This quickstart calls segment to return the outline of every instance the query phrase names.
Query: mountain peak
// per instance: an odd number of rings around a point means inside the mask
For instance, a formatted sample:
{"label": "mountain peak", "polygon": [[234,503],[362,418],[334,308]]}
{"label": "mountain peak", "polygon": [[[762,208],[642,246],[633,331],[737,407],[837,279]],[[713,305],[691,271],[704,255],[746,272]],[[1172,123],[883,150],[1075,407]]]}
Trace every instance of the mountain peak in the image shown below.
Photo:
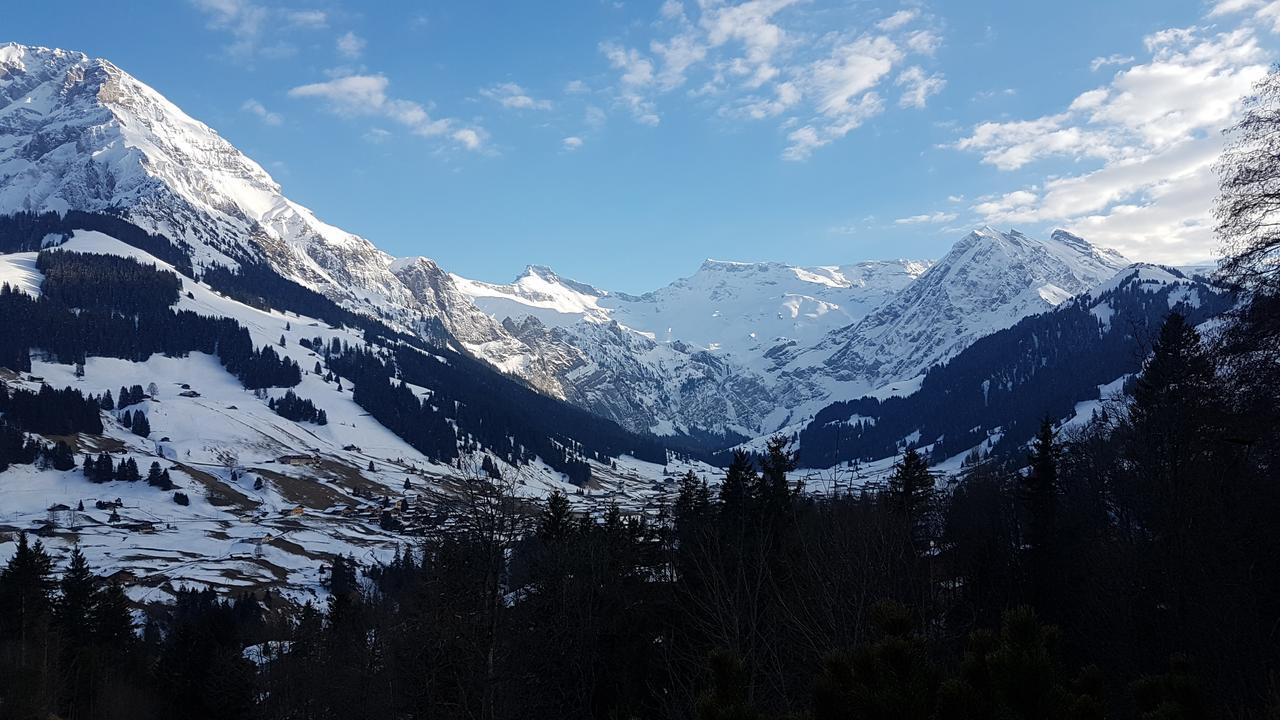
{"label": "mountain peak", "polygon": [[984,225],[962,237],[947,255],[902,292],[840,337],[844,345],[826,361],[839,378],[861,381],[872,387],[885,382],[909,378],[952,356],[979,337],[1011,325],[1027,315],[1048,310],[1069,297],[1087,291],[1129,263],[1117,255],[1103,253],[1076,236],[1057,234],[1049,241],[1032,238],[1015,229],[1003,231]]}
{"label": "mountain peak", "polygon": [[530,285],[530,281],[541,284],[561,286],[579,294],[597,297],[601,297],[609,294],[587,283],[583,283],[561,276],[550,267],[542,265],[532,264],[526,266],[525,271],[514,280],[513,285],[518,286]]}
{"label": "mountain peak", "polygon": [[699,272],[738,272],[747,271],[763,265],[767,265],[767,263],[756,263],[735,261],[719,260],[708,258],[699,266]]}

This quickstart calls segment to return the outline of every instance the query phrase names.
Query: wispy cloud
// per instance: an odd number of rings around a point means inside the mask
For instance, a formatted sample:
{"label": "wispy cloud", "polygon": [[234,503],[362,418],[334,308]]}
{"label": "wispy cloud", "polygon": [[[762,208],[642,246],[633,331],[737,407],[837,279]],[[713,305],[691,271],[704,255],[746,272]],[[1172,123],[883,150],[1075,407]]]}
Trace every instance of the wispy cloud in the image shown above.
{"label": "wispy cloud", "polygon": [[521,110],[549,110],[553,107],[549,100],[533,98],[524,88],[513,82],[505,82],[480,90],[481,95],[500,104],[503,108]]}
{"label": "wispy cloud", "polygon": [[1135,57],[1130,55],[1112,54],[1113,55],[1095,57],[1090,63],[1090,69],[1095,72],[1104,67],[1111,66],[1120,66],[1127,65],[1135,61]]}
{"label": "wispy cloud", "polygon": [[814,10],[799,0],[702,1],[694,3],[669,0],[662,5],[653,35],[643,44],[604,41],[599,49],[618,76],[611,90],[615,102],[643,124],[656,125],[661,122],[660,102],[677,91],[714,106],[717,115],[750,120],[776,119],[787,140],[783,158],[802,161],[819,148],[838,140],[887,108],[884,96],[900,88],[898,107],[921,108],[946,85],[943,74],[923,67],[942,42],[932,19],[916,8],[901,9],[871,22],[865,27],[815,34],[809,14]]}
{"label": "wispy cloud", "polygon": [[937,211],[937,212],[915,215],[907,217],[895,219],[894,223],[900,225],[931,224],[938,224],[947,223],[953,221],[958,217],[957,213]]}
{"label": "wispy cloud", "polygon": [[914,21],[919,15],[919,10],[913,8],[900,10],[882,20],[877,24],[877,28],[885,32],[896,30]]}
{"label": "wispy cloud", "polygon": [[285,9],[247,0],[188,0],[192,5],[204,14],[211,29],[227,33],[232,40],[223,48],[228,57],[239,62],[249,62],[259,57],[273,59],[291,56],[297,52],[296,47],[285,39],[281,30],[289,28],[310,30],[327,27],[328,17],[324,11],[309,9]]}
{"label": "wispy cloud", "polygon": [[898,104],[903,108],[925,109],[929,97],[942,91],[947,83],[940,74],[929,75],[919,66],[911,66],[898,75],[895,84],[904,88]]}
{"label": "wispy cloud", "polygon": [[278,113],[269,110],[260,102],[255,99],[248,99],[242,105],[242,110],[251,114],[257,117],[265,124],[273,126],[277,126],[283,124],[283,117]]}
{"label": "wispy cloud", "polygon": [[583,138],[576,136],[563,137],[562,146],[566,151],[575,151],[582,147],[584,143]]}
{"label": "wispy cloud", "polygon": [[359,58],[362,54],[367,44],[366,40],[351,31],[348,31],[337,39],[336,44],[337,50],[343,57],[354,60]]}
{"label": "wispy cloud", "polygon": [[468,150],[480,150],[485,147],[488,135],[481,127],[465,126],[454,118],[433,118],[424,106],[417,102],[390,96],[387,92],[389,81],[383,74],[370,75],[346,75],[322,82],[298,86],[289,91],[290,97],[318,99],[332,112],[349,117],[372,117],[385,119],[397,123],[416,135],[431,138],[448,138]]}
{"label": "wispy cloud", "polygon": [[295,26],[313,29],[322,29],[328,26],[328,17],[327,13],[321,10],[290,10],[283,11],[286,21]]}

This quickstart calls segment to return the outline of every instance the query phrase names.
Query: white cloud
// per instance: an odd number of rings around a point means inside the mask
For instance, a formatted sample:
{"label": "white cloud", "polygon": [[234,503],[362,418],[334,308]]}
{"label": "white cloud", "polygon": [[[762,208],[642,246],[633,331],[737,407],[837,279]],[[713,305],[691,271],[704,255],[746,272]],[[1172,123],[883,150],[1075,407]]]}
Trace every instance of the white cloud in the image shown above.
{"label": "white cloud", "polygon": [[325,12],[318,10],[274,8],[248,0],[188,0],[192,5],[206,16],[209,28],[227,33],[232,40],[223,48],[228,57],[239,62],[248,62],[258,57],[276,59],[290,56],[296,53],[296,48],[283,38],[285,29],[294,28],[306,30],[322,28],[327,25],[328,18]]}
{"label": "white cloud", "polygon": [[1214,5],[1209,15],[1213,17],[1231,15],[1239,13],[1250,12],[1252,19],[1274,33],[1280,33],[1280,0],[1221,0]]}
{"label": "white cloud", "polygon": [[487,139],[487,134],[482,129],[476,128],[463,128],[453,131],[451,136],[454,140],[463,145],[466,149],[474,151],[482,148]]}
{"label": "white cloud", "polygon": [[300,27],[312,29],[322,29],[328,26],[328,16],[326,12],[319,10],[294,10],[292,11],[285,11],[286,20],[291,24]]}
{"label": "white cloud", "polygon": [[626,108],[636,121],[653,125],[660,123],[659,101],[683,87],[682,95],[714,109],[717,116],[759,121],[776,118],[788,141],[783,157],[797,161],[844,136],[885,109],[884,97],[898,81],[901,107],[921,107],[946,84],[942,74],[926,71],[926,62],[942,41],[929,16],[914,8],[901,10],[863,28],[852,27],[818,34],[813,16],[821,12],[801,0],[666,0],[652,26],[654,37],[627,45],[614,41],[600,42],[599,49],[617,74],[616,84],[607,90],[616,105]]}
{"label": "white cloud", "polygon": [[923,55],[932,56],[940,46],[942,41],[941,37],[935,32],[928,30],[919,30],[908,35],[905,41],[906,47],[912,51]]}
{"label": "white cloud", "polygon": [[582,147],[584,143],[583,139],[581,137],[573,136],[562,138],[562,147],[568,151],[574,151]]}
{"label": "white cloud", "polygon": [[946,82],[941,75],[930,75],[918,66],[912,66],[899,74],[895,81],[896,85],[905,88],[899,102],[900,107],[922,109],[926,107],[928,98],[940,92],[945,86]]}
{"label": "white cloud", "polygon": [[653,62],[633,48],[625,48],[619,45],[605,42],[600,45],[600,49],[614,68],[622,71],[621,81],[623,85],[631,87],[644,87],[650,85],[654,78]]}
{"label": "white cloud", "polygon": [[1209,14],[1210,18],[1223,15],[1236,13],[1257,7],[1264,3],[1260,0],[1221,0],[1215,3]]}
{"label": "white cloud", "polygon": [[270,111],[260,102],[255,99],[249,99],[244,102],[241,109],[259,118],[263,123],[273,126],[277,126],[283,124],[283,117],[278,113]]}
{"label": "white cloud", "polygon": [[663,18],[670,20],[681,18],[684,16],[683,4],[678,0],[666,0],[661,7],[660,13]]}
{"label": "white cloud", "polygon": [[337,39],[336,44],[338,52],[343,56],[349,59],[356,59],[361,56],[367,44],[366,40],[357,35],[353,31],[348,31]]}
{"label": "white cloud", "polygon": [[876,92],[867,92],[857,102],[841,109],[838,121],[817,126],[806,125],[792,132],[787,136],[790,143],[783,153],[783,159],[795,161],[807,159],[813,151],[843,137],[861,125],[867,119],[883,111],[883,102]]}
{"label": "white cloud", "polygon": [[896,12],[878,23],[877,28],[886,32],[892,31],[900,28],[914,21],[919,15],[918,9],[904,9]]}
{"label": "white cloud", "polygon": [[1118,66],[1127,65],[1135,61],[1135,57],[1118,54],[1111,54],[1113,55],[1095,57],[1090,63],[1090,69],[1095,72],[1104,67],[1111,66]]}
{"label": "white cloud", "polygon": [[652,61],[633,48],[625,48],[616,44],[607,42],[600,45],[600,50],[605,55],[612,67],[622,72],[620,79],[621,86],[617,98],[620,103],[629,108],[634,118],[643,124],[654,126],[660,124],[660,117],[657,112],[656,105],[647,95],[647,90],[654,82],[654,67]]}
{"label": "white cloud", "polygon": [[349,75],[334,78],[328,81],[299,86],[289,90],[289,96],[296,98],[310,98],[322,100],[331,112],[350,117],[378,117],[400,124],[416,135],[427,137],[448,137],[469,150],[480,150],[487,141],[487,135],[482,128],[458,127],[458,121],[451,118],[433,118],[423,106],[416,102],[392,97],[387,94],[389,80],[381,74],[371,75]]}
{"label": "white cloud", "polygon": [[574,80],[565,84],[564,93],[572,95],[581,94],[585,94],[590,92],[590,87],[583,80]]}
{"label": "white cloud", "polygon": [[922,214],[896,219],[895,224],[903,225],[924,224],[938,224],[950,222],[956,219],[959,216],[953,212],[946,212],[939,211],[931,213]]}
{"label": "white cloud", "polygon": [[549,100],[532,98],[519,84],[511,82],[498,84],[480,91],[481,95],[500,104],[503,108],[522,110],[551,110],[552,104]]}
{"label": "white cloud", "polygon": [[979,199],[971,208],[991,223],[1057,223],[1096,242],[1114,247],[1136,259],[1176,263],[1203,260],[1213,249],[1210,207],[1216,191],[1213,167],[1223,148],[1222,130],[1236,119],[1242,98],[1264,73],[1271,56],[1262,50],[1252,28],[1236,28],[1169,28],[1143,38],[1150,57],[1117,73],[1107,85],[1078,94],[1063,112],[1034,119],[980,123],[954,147],[980,153],[982,162],[1010,171],[1054,157],[1085,163],[1088,168],[1064,174],[1049,174],[1038,184]]}

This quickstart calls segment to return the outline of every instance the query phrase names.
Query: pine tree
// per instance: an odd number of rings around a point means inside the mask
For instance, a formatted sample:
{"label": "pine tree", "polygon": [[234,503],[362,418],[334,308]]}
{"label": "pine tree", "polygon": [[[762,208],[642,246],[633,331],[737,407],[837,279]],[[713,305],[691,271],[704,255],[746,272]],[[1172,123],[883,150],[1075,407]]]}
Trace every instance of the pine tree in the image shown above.
{"label": "pine tree", "polygon": [[935,495],[935,481],[925,461],[914,448],[907,448],[888,479],[885,491],[890,508],[904,518],[913,529],[913,535],[917,535],[926,528],[927,517],[931,509]]}
{"label": "pine tree", "polygon": [[148,417],[140,410],[135,410],[132,425],[132,431],[137,435],[144,437],[148,437],[151,432]]}
{"label": "pine tree", "polygon": [[1056,572],[1053,561],[1052,545],[1057,534],[1058,476],[1058,458],[1059,450],[1052,423],[1047,417],[1042,423],[1033,445],[1029,471],[1021,479],[1023,500],[1026,509],[1027,527],[1026,538],[1028,566],[1032,584],[1031,591],[1034,604],[1042,613],[1046,612],[1053,595],[1050,587]]}
{"label": "pine tree", "polygon": [[68,644],[68,650],[73,652],[90,646],[92,642],[92,621],[91,614],[99,599],[99,580],[89,567],[85,557],[77,544],[73,549],[68,566],[59,583],[59,596],[54,605],[54,620],[64,642]]}
{"label": "pine tree", "polygon": [[721,507],[721,518],[726,528],[740,531],[748,514],[752,488],[757,484],[757,476],[750,457],[745,451],[735,450],[731,461],[719,490],[719,496]]}
{"label": "pine tree", "polygon": [[775,435],[768,440],[765,456],[762,460],[757,487],[753,489],[753,499],[762,518],[767,522],[774,522],[790,514],[795,493],[789,483],[787,473],[796,468],[797,462],[794,454],[789,448],[790,440],[780,435]]}
{"label": "pine tree", "polygon": [[97,483],[102,483],[109,482],[116,479],[116,474],[115,467],[109,455],[105,452],[101,452],[96,459],[92,480]]}
{"label": "pine tree", "polygon": [[689,470],[681,477],[679,490],[673,509],[673,518],[678,535],[684,535],[688,531],[701,526],[709,519],[712,509],[709,487],[705,481],[699,479],[693,471]]}
{"label": "pine tree", "polygon": [[111,582],[101,587],[91,614],[94,635],[99,645],[117,656],[126,654],[136,641],[132,617],[127,596],[119,583]]}
{"label": "pine tree", "polygon": [[565,494],[555,491],[548,497],[546,506],[542,511],[539,517],[536,530],[537,537],[545,543],[561,543],[568,539],[573,529],[573,521],[569,502]]}
{"label": "pine tree", "polygon": [[38,637],[37,632],[48,618],[52,605],[54,582],[52,576],[53,563],[40,540],[30,545],[25,532],[20,532],[15,552],[0,572],[0,616],[6,620],[0,625],[8,639],[18,641],[25,654],[28,642],[34,641]]}
{"label": "pine tree", "polygon": [[1190,515],[1201,501],[1211,500],[1212,493],[1204,482],[1213,475],[1192,472],[1192,463],[1206,460],[1204,453],[1219,415],[1215,366],[1195,328],[1188,324],[1181,314],[1171,313],[1162,327],[1152,352],[1134,386],[1127,414],[1127,450],[1138,469],[1135,478],[1140,512],[1148,517],[1155,530],[1163,532],[1180,532],[1187,527]]}

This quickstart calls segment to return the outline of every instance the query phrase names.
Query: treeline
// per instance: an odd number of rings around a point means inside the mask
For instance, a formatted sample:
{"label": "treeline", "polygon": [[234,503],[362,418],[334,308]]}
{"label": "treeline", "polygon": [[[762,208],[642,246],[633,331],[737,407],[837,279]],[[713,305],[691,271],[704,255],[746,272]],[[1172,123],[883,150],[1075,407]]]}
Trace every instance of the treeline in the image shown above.
{"label": "treeline", "polygon": [[[135,459],[128,457],[122,458],[119,462],[113,463],[111,456],[104,452],[95,457],[86,453],[83,459],[82,470],[85,477],[91,482],[99,484],[115,481],[136,482],[143,479]],[[145,478],[148,484],[163,490],[170,490],[174,488],[168,469],[162,469],[158,462],[153,461]]]}
{"label": "treeline", "polygon": [[[6,332],[0,335],[0,366],[29,372],[31,349],[40,349],[62,364],[83,363],[87,356],[114,357],[141,363],[157,352],[173,357],[195,352],[212,354],[248,388],[291,387],[300,382],[300,367],[268,345],[255,350],[248,330],[232,319],[203,316],[190,311],[169,309],[181,285],[175,275],[129,259],[54,250],[39,253],[38,264],[53,271],[42,286],[53,288],[35,299],[6,285],[0,288],[0,316],[7,318]],[[85,306],[70,305],[65,301],[84,302]]]}
{"label": "treeline", "polygon": [[318,409],[310,400],[299,397],[290,389],[283,397],[269,399],[268,404],[271,409],[284,418],[297,422],[307,422],[322,425],[327,425],[327,415],[323,409]]}
{"label": "treeline", "polygon": [[[902,439],[919,431],[916,447],[933,445],[936,459],[951,457],[979,445],[997,430],[1002,434],[994,452],[1006,454],[1015,452],[1033,437],[1044,415],[1062,419],[1072,413],[1077,402],[1099,399],[1099,386],[1140,370],[1142,359],[1171,307],[1196,324],[1225,313],[1236,299],[1231,293],[1214,291],[1207,285],[1196,286],[1194,302],[1178,302],[1186,286],[1152,287],[1130,281],[1097,297],[1074,300],[1054,311],[1025,318],[1014,326],[979,339],[950,361],[929,369],[918,391],[906,397],[864,398],[833,403],[819,412],[798,436],[808,466],[826,468],[841,462],[873,460],[900,453]],[[1113,310],[1106,323],[1090,309],[1097,302]]]}
{"label": "treeline", "polygon": [[18,388],[10,388],[5,382],[0,382],[0,412],[6,421],[28,432],[50,435],[72,435],[78,433],[100,434],[103,430],[100,415],[101,400],[91,395],[87,397],[77,390],[69,387],[58,391],[44,383],[36,392]]}
{"label": "treeline", "polygon": [[27,465],[39,462],[58,470],[71,470],[76,464],[70,445],[61,439],[51,443],[42,442],[28,433],[58,436],[72,435],[81,432],[101,433],[103,429],[98,409],[102,400],[91,395],[87,397],[73,388],[56,390],[44,384],[35,392],[19,388],[12,388],[0,380],[0,473],[12,465]]}
{"label": "treeline", "polygon": [[[448,462],[458,459],[460,447],[482,446],[513,465],[526,464],[536,456],[580,486],[590,480],[589,458],[603,462],[624,453],[658,464],[666,463],[666,449],[658,440],[634,434],[613,423],[515,382],[477,360],[446,350],[425,351],[401,344],[390,354],[335,342],[308,344],[323,354],[329,370],[354,382],[353,400],[386,427],[431,459]],[[409,385],[425,388],[428,397],[420,397]]]}
{"label": "treeline", "polygon": [[173,273],[144,265],[133,259],[110,255],[95,255],[88,261],[84,254],[60,251],[41,251],[37,257],[36,267],[44,275],[40,293],[55,304],[71,308],[96,310],[130,316],[171,306],[178,298],[183,282]]}
{"label": "treeline", "polygon": [[23,212],[0,216],[0,253],[32,252],[42,250],[50,244],[57,244],[69,238],[77,230],[97,231],[140,249],[172,266],[184,275],[192,276],[192,268],[189,245],[181,241],[172,241],[165,237],[149,233],[117,215],[70,210],[63,214],[52,212],[39,213]]}

